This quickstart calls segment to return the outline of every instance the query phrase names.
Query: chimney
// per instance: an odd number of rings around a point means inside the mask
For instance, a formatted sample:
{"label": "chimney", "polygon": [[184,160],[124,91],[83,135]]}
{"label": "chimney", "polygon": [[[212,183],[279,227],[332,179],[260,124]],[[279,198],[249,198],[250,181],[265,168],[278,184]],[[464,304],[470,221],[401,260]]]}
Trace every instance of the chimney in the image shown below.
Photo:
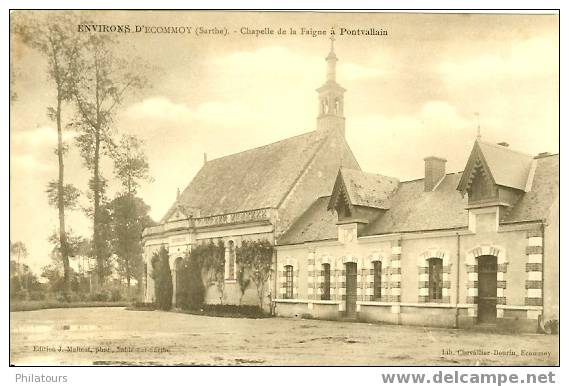
{"label": "chimney", "polygon": [[207,162],[207,154],[205,151],[203,154],[203,158],[204,166]]}
{"label": "chimney", "polygon": [[498,146],[509,147],[509,144],[506,142],[500,142],[496,144],[500,145]]}
{"label": "chimney", "polygon": [[424,190],[427,192],[432,191],[445,175],[446,174],[445,165],[447,160],[442,158],[433,156],[428,157],[424,158],[425,163],[425,167]]}

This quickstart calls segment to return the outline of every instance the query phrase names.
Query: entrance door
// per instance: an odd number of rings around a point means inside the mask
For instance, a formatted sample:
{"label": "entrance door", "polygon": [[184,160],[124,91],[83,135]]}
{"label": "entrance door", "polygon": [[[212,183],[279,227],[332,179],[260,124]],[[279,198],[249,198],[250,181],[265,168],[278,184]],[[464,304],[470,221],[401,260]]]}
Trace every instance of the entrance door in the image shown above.
{"label": "entrance door", "polygon": [[497,258],[493,256],[480,256],[478,259],[478,323],[495,323],[497,314],[496,308],[497,300]]}
{"label": "entrance door", "polygon": [[357,287],[357,263],[346,263],[346,318],[355,318],[356,316]]}

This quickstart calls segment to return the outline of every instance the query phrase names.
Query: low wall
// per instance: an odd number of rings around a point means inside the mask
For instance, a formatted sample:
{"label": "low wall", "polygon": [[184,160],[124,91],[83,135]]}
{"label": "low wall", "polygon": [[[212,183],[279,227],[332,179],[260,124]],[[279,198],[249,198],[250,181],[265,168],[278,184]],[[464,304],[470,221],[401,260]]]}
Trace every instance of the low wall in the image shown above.
{"label": "low wall", "polygon": [[[443,304],[410,304],[358,302],[357,320],[363,322],[396,324],[448,328],[475,328],[479,327],[476,316],[469,313],[469,307],[463,306],[456,307]],[[276,301],[276,315],[284,317],[310,318],[330,320],[340,320],[343,316],[340,308],[342,301],[289,300],[280,299]],[[527,310],[508,309],[504,311],[504,316],[497,319],[496,330],[525,332],[535,333],[538,328],[537,320],[528,318]]]}
{"label": "low wall", "polygon": [[456,327],[456,308],[431,306],[427,307],[413,306],[401,306],[401,312],[400,316],[401,320],[401,324],[411,325],[452,328]]}

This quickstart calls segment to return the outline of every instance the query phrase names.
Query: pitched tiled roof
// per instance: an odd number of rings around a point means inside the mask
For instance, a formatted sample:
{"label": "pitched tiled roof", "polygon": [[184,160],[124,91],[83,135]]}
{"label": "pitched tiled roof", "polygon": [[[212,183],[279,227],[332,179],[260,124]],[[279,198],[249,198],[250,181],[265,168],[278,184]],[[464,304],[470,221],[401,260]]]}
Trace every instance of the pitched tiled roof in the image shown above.
{"label": "pitched tiled roof", "polygon": [[[456,189],[461,173],[446,175],[434,192],[425,192],[423,179],[398,183],[398,188],[392,195],[389,201],[389,208],[376,219],[365,227],[361,236],[402,232],[409,232],[425,230],[462,228],[468,226],[468,219],[466,209],[467,201]],[[321,201],[328,199],[324,197],[318,199],[278,241],[279,245],[294,244],[310,241],[336,239],[337,235],[336,223],[337,217],[335,212],[327,209],[326,205]]]}
{"label": "pitched tiled roof", "polygon": [[461,173],[446,175],[434,191],[425,192],[423,179],[401,183],[399,188],[392,198],[390,209],[380,216],[363,230],[365,235],[370,235],[401,232],[410,232],[424,230],[449,229],[468,226],[468,217],[465,208],[467,204],[467,198],[462,196],[456,189]]}
{"label": "pitched tiled roof", "polygon": [[389,198],[398,185],[399,181],[398,179],[377,174],[367,173],[357,170],[342,168],[340,172],[350,200],[352,205],[356,205],[382,209],[389,209]]}
{"label": "pitched tiled roof", "polygon": [[239,153],[208,161],[201,169],[181,194],[179,199],[168,211],[161,221],[167,220],[174,212],[178,204],[186,207],[199,208],[199,216],[205,216],[243,211],[264,208],[276,208],[298,178],[324,142],[325,138],[321,132],[316,131],[301,135]]}
{"label": "pitched tiled roof", "polygon": [[504,219],[503,222],[513,222],[537,220],[541,220],[547,218],[550,209],[555,200],[559,198],[559,154],[537,159],[534,161],[537,163],[530,191],[524,194]]}
{"label": "pitched tiled roof", "polygon": [[491,143],[481,141],[477,141],[490,170],[496,184],[521,190],[525,190],[529,172],[533,158],[532,156],[510,149],[507,147]]}
{"label": "pitched tiled roof", "polygon": [[337,217],[336,212],[332,210],[327,210],[327,206],[330,196],[317,198],[312,205],[304,213],[278,240],[278,244],[282,245],[302,243],[308,241],[333,239],[337,239],[337,227],[336,229]]}
{"label": "pitched tiled roof", "polygon": [[[425,193],[423,179],[401,182],[389,201],[389,208],[363,229],[361,236],[406,232],[464,228],[468,227],[467,197],[463,197],[456,189],[462,173],[447,174],[434,191]],[[536,164],[530,190],[522,195],[520,199],[500,222],[508,223],[543,220],[547,218],[554,203],[559,197],[559,155],[552,155],[533,160]],[[336,223],[337,219],[335,212],[327,209],[325,202],[329,198],[323,197],[317,200],[283,236],[277,243],[281,245],[302,243],[308,241],[337,239]]]}

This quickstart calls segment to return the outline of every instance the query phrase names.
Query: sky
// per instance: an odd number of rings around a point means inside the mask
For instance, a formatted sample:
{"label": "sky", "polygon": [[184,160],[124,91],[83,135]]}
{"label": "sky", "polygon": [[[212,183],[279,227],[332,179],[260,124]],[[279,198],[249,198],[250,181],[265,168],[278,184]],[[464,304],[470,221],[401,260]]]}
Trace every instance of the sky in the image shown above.
{"label": "sky", "polygon": [[[150,86],[127,97],[118,110],[114,129],[117,134],[135,134],[143,140],[153,180],[140,187],[139,194],[151,208],[151,216],[158,221],[175,200],[177,189],[183,190],[203,164],[203,154],[212,159],[315,130],[317,111],[317,88],[325,82],[330,30],[336,31],[335,51],[339,59],[337,80],[345,89],[346,138],[363,170],[408,180],[423,177],[425,156],[433,155],[447,158],[447,172],[462,171],[475,139],[479,117],[482,140],[509,143],[511,148],[531,154],[559,152],[558,16],[552,15],[275,12],[92,11],[87,16],[97,25],[121,25],[153,27],[192,27],[192,33],[112,33],[118,43],[116,53],[128,60],[145,62],[153,69],[146,73]],[[50,261],[48,237],[58,228],[57,210],[48,205],[45,190],[49,181],[57,178],[56,129],[45,113],[54,102],[55,92],[47,75],[45,58],[17,40],[12,40],[13,86],[18,98],[11,104],[10,137],[10,240],[24,242],[29,252],[28,264],[37,272]],[[89,175],[74,145],[75,132],[67,131],[64,136],[71,149],[65,158],[65,180],[82,190],[81,205],[88,206],[86,195]],[[88,237],[92,231],[88,217],[80,210],[68,213],[67,225],[76,233]],[[113,177],[112,163],[106,158],[101,173],[110,180],[110,198],[120,189]],[[342,30],[373,29],[387,31],[387,36],[339,34]],[[228,34],[194,34],[198,28],[219,30]],[[255,35],[247,31],[272,29],[275,34]],[[278,35],[279,28],[298,31],[297,35]],[[73,106],[65,106],[67,120],[74,114]],[[324,33],[300,34],[303,30]]]}

